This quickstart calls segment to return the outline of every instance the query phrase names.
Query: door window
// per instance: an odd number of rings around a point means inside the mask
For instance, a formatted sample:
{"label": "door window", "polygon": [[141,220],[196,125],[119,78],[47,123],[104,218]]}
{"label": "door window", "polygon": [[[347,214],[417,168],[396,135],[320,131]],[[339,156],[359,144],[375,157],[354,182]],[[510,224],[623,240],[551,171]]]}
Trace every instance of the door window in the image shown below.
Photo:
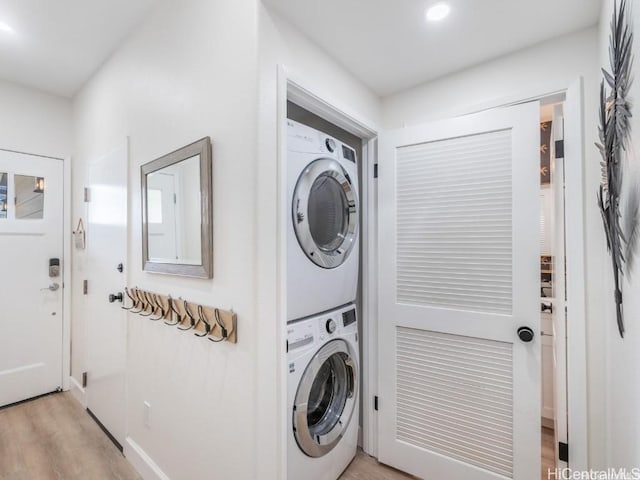
{"label": "door window", "polygon": [[357,366],[352,357],[350,348],[344,340],[339,339],[328,342],[320,349],[309,363],[298,385],[293,412],[293,430],[298,445],[305,454],[312,457],[320,457],[325,455],[337,445],[350,423],[356,404]]}
{"label": "door window", "polygon": [[343,188],[334,177],[324,173],[319,176],[312,185],[309,196],[308,210],[309,226],[311,235],[318,248],[325,252],[332,252],[341,246],[344,241],[348,226],[348,202]]}
{"label": "door window", "polygon": [[45,179],[43,177],[39,177],[24,175],[14,175],[15,197],[15,203],[16,207],[15,216],[16,219],[43,219]]}
{"label": "door window", "polygon": [[310,433],[315,438],[326,434],[335,428],[342,415],[347,399],[353,392],[352,378],[348,373],[345,361],[347,356],[343,353],[336,353],[324,362],[314,380],[309,394],[307,419]]}
{"label": "door window", "polygon": [[292,215],[295,234],[304,253],[313,263],[323,268],[336,268],[344,262],[356,244],[358,225],[358,205],[355,188],[347,173],[339,163],[332,159],[318,159],[309,164],[298,180],[292,201]]}

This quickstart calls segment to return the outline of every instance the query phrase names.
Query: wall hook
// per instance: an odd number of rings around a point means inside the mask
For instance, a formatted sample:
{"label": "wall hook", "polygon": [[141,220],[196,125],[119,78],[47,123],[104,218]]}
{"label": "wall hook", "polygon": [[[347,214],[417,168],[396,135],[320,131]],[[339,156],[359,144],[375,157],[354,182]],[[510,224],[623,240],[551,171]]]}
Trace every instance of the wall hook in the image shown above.
{"label": "wall hook", "polygon": [[131,294],[128,288],[129,287],[125,287],[125,292],[126,296],[130,299],[132,303],[131,307],[126,307],[126,302],[124,302],[121,308],[126,310],[130,310],[134,308],[135,307],[135,303],[134,299]]}
{"label": "wall hook", "polygon": [[137,308],[139,310],[131,310],[131,313],[135,313],[138,314],[145,310],[146,306],[144,304],[143,300],[140,295],[141,293],[137,286],[131,291],[134,293],[135,299],[136,297],[135,303],[133,308]]}
{"label": "wall hook", "polygon": [[[163,322],[167,325],[172,326],[178,325],[181,321],[181,317],[179,312],[175,307],[174,302],[175,300],[169,294],[168,299],[169,310],[170,316],[169,321],[167,321]],[[178,319],[174,321],[174,318]]]}
{"label": "wall hook", "polygon": [[[152,296],[155,306],[160,310],[160,314],[157,318],[151,317],[150,316],[150,320],[157,321],[164,319],[166,316],[167,312],[164,307],[160,298],[155,294],[152,295]],[[154,311],[155,313],[155,308]]]}
{"label": "wall hook", "polygon": [[186,327],[187,328],[178,327],[179,330],[183,330],[184,331],[189,330],[195,327],[196,323],[197,323],[195,318],[190,311],[188,307],[188,303],[185,299],[183,304],[185,312],[185,313],[188,317],[190,321],[190,326]]}
{"label": "wall hook", "polygon": [[[146,291],[142,291],[142,295],[145,301],[145,307],[143,310],[144,313],[140,313],[140,315],[146,317],[150,316],[154,313],[155,309],[151,299]],[[146,310],[149,309],[150,307],[150,310],[147,314]]]}
{"label": "wall hook", "polygon": [[212,327],[211,326],[204,313],[204,309],[202,305],[198,305],[197,312],[198,310],[198,315],[199,319],[197,323],[196,322],[196,326],[201,323],[200,322],[204,323],[205,327],[205,332],[201,334],[197,333],[194,333],[195,336],[202,337],[207,336],[210,332]]}

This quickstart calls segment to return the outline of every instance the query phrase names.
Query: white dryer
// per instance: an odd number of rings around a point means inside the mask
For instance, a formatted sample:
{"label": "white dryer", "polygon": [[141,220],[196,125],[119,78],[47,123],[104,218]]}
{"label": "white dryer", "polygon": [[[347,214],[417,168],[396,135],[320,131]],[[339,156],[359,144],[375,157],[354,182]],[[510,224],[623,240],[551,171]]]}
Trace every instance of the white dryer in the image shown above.
{"label": "white dryer", "polygon": [[288,119],[288,164],[287,171],[288,184],[287,195],[290,211],[288,216],[287,255],[288,300],[287,321],[291,321],[342,306],[355,300],[357,293],[359,262],[359,249],[358,245],[359,225],[358,180],[356,155],[353,148],[321,132]]}
{"label": "white dryer", "polygon": [[352,304],[345,307],[300,321],[288,324],[288,432],[288,480],[336,480],[347,467],[356,454],[359,416],[358,398],[359,380],[359,361],[356,310]]}

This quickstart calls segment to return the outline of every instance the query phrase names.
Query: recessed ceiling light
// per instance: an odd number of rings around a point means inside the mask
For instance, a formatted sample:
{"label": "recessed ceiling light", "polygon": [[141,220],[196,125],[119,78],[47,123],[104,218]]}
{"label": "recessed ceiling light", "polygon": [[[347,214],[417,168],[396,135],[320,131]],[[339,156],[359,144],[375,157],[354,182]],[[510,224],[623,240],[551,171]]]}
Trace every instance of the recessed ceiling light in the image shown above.
{"label": "recessed ceiling light", "polygon": [[446,3],[442,2],[434,5],[428,8],[426,12],[426,19],[433,22],[442,20],[448,16],[450,12],[450,6]]}
{"label": "recessed ceiling light", "polygon": [[0,32],[11,34],[15,33],[14,29],[10,26],[7,24],[3,22],[0,22]]}

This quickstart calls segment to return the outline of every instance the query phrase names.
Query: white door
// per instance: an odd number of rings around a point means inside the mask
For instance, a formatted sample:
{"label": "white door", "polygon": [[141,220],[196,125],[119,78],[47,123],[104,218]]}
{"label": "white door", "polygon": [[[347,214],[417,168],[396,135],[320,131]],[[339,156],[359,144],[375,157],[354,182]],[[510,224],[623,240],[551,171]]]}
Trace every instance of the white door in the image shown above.
{"label": "white door", "polygon": [[[65,266],[63,256],[63,161],[0,150],[0,255],[2,267],[0,274],[0,406],[5,405],[57,390],[62,386],[62,347],[63,299],[62,270]],[[57,260],[60,267],[57,272],[48,266]]]}
{"label": "white door", "polygon": [[122,264],[126,270],[127,228],[127,180],[128,165],[127,146],[125,144],[89,165],[88,183],[87,224],[87,304],[87,335],[88,351],[87,408],[122,446],[126,434],[125,399],[126,335],[126,315],[120,301],[109,302],[109,295],[122,293],[126,284],[126,271],[121,273],[117,267]]}
{"label": "white door", "polygon": [[[538,479],[540,474],[540,386],[539,283],[539,106],[536,102],[389,132],[380,138],[379,221],[380,256],[379,353],[379,460],[425,479]],[[519,338],[519,328],[531,329],[534,338],[527,343]],[[524,341],[528,330],[521,330]]]}

